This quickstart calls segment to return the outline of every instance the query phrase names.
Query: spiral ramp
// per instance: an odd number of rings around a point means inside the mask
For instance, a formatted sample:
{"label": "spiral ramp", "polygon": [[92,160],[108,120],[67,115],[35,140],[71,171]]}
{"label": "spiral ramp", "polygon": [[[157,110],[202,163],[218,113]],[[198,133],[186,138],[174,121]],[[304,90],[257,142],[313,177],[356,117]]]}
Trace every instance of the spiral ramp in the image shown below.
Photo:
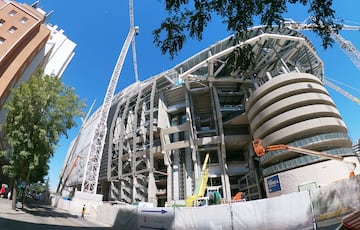
{"label": "spiral ramp", "polygon": [[[259,138],[263,140],[264,146],[278,144],[284,144],[328,153],[345,157],[355,158],[352,149],[352,143],[347,134],[347,128],[342,119],[339,112],[319,78],[311,74],[294,72],[278,75],[258,87],[249,98],[246,106],[251,132],[254,138]],[[262,170],[265,188],[268,197],[274,196],[299,190],[301,185],[310,181],[318,186],[326,185],[336,180],[340,177],[348,175],[352,165],[308,155],[303,155],[287,150],[278,150],[269,152],[259,159],[259,165]]]}

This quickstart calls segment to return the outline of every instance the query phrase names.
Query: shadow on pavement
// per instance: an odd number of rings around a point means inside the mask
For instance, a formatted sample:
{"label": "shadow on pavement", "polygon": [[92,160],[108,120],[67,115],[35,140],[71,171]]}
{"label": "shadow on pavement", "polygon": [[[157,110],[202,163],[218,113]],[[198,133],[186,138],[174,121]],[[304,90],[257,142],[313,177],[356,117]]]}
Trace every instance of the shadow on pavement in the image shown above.
{"label": "shadow on pavement", "polygon": [[63,230],[67,229],[84,230],[90,230],[88,229],[95,230],[108,230],[112,228],[102,227],[83,227],[63,226],[55,225],[43,224],[24,222],[16,220],[12,220],[3,218],[0,217],[0,229],[3,230],[16,230],[20,229],[27,230]]}
{"label": "shadow on pavement", "polygon": [[64,212],[60,212],[56,211],[57,210],[50,206],[41,205],[27,204],[28,205],[24,205],[24,206],[21,210],[25,212],[34,216],[49,217],[72,218],[77,218],[78,216]]}

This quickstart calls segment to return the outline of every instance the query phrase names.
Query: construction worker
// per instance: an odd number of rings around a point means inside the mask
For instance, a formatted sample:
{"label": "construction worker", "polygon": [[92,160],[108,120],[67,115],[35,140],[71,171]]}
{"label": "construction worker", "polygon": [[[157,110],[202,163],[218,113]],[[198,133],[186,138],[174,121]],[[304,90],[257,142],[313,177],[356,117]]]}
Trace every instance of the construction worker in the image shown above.
{"label": "construction worker", "polygon": [[85,218],[84,217],[86,210],[85,203],[82,208],[81,215],[81,219],[84,220]]}

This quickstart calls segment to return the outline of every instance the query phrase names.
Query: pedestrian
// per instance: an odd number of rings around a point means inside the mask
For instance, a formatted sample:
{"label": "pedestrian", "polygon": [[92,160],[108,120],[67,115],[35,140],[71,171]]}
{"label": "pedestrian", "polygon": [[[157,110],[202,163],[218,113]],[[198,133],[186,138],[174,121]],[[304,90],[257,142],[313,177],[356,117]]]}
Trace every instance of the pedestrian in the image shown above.
{"label": "pedestrian", "polygon": [[0,194],[1,198],[5,197],[6,193],[5,195],[6,191],[5,185],[2,185],[1,189],[0,190]]}
{"label": "pedestrian", "polygon": [[85,203],[82,208],[81,215],[81,219],[84,220],[85,218],[84,217],[86,210]]}

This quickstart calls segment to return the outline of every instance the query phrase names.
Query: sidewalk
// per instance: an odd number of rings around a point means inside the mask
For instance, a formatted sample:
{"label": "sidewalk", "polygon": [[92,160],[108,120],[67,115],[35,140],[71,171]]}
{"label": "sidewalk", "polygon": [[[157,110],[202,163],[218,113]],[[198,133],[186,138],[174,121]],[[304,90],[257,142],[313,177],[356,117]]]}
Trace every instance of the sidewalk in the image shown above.
{"label": "sidewalk", "polygon": [[19,208],[17,210],[13,210],[12,207],[12,200],[7,199],[3,198],[0,198],[0,215],[3,214],[22,214],[26,213]]}
{"label": "sidewalk", "polygon": [[[21,207],[21,203],[19,203],[19,207],[17,210],[13,210],[11,206],[12,204],[12,200],[0,198],[0,217],[12,216],[17,219],[30,218],[35,215],[36,216],[40,216],[55,217],[59,219],[64,218],[68,220],[72,218],[83,223],[82,225],[88,225],[90,226],[94,224],[99,227],[112,227],[108,225],[97,221],[95,216],[85,214],[85,221],[80,218],[81,213],[72,213],[65,210],[54,207],[50,205],[45,205],[41,204],[31,203],[27,205],[24,205],[23,210]],[[51,209],[51,213],[44,213]]]}

